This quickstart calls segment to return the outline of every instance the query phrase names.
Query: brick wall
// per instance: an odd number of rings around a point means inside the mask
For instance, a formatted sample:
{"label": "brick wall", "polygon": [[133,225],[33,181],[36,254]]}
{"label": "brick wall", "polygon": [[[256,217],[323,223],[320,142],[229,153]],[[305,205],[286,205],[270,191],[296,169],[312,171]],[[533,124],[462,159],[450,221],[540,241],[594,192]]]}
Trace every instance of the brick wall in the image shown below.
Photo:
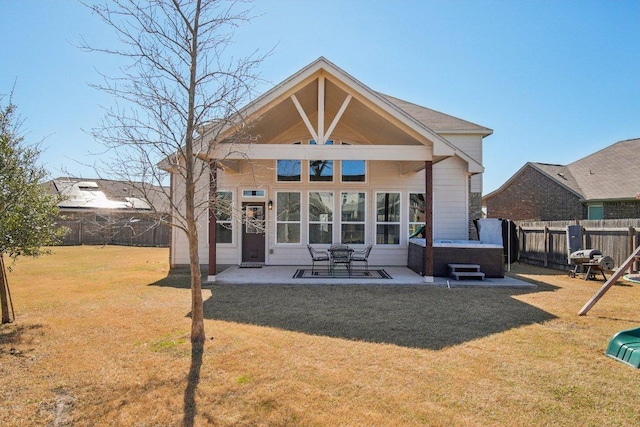
{"label": "brick wall", "polygon": [[604,219],[619,219],[636,218],[640,218],[640,201],[623,201],[619,202],[607,202],[603,203]]}
{"label": "brick wall", "polygon": [[503,218],[517,221],[528,220],[540,221],[586,219],[586,209],[580,202],[579,197],[529,165],[510,184],[507,188],[489,198],[485,199],[485,203],[487,210],[487,216],[491,218]]}
{"label": "brick wall", "polygon": [[482,218],[482,197],[481,193],[473,192],[469,191],[469,239],[474,240],[478,240],[478,234],[474,224],[473,225],[473,220],[477,219]]}

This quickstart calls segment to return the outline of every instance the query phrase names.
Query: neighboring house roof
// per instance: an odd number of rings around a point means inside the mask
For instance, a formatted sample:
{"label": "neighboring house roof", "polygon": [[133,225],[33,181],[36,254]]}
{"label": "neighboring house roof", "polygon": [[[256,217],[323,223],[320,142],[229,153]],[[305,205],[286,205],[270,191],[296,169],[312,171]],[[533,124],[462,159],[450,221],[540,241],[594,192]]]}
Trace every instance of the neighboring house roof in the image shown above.
{"label": "neighboring house roof", "polygon": [[527,164],[546,175],[559,184],[575,194],[579,197],[583,197],[579,190],[579,186],[568,167],[568,166],[552,164],[530,162]]}
{"label": "neighboring house roof", "polygon": [[58,204],[58,208],[77,209],[93,209],[144,210],[151,211],[153,202],[160,213],[165,205],[161,201],[162,187],[146,185],[145,195],[141,190],[141,184],[121,181],[98,179],[91,179],[67,177],[61,177],[45,183],[50,193],[62,195],[64,199]]}
{"label": "neighboring house roof", "polygon": [[638,171],[640,167],[640,138],[620,141],[612,145],[568,165],[585,199],[590,200],[625,199],[635,199],[640,192],[640,175]]}
{"label": "neighboring house roof", "polygon": [[489,198],[499,193],[508,187],[523,171],[527,167],[533,167],[539,171],[585,200],[592,201],[619,200],[635,200],[640,193],[640,175],[637,171],[640,164],[640,138],[623,140],[567,165],[559,165],[530,162],[526,164],[498,189],[488,194],[483,198]]}

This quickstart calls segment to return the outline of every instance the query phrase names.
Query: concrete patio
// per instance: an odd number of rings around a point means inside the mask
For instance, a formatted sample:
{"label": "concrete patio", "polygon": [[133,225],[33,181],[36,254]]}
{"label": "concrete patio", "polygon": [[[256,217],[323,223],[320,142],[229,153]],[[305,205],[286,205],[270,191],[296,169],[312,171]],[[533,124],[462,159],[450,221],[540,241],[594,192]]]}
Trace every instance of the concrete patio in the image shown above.
{"label": "concrete patio", "polygon": [[410,286],[428,286],[457,288],[462,287],[496,287],[526,289],[537,288],[534,284],[510,277],[498,278],[486,278],[482,280],[461,280],[457,281],[447,277],[435,277],[433,282],[426,282],[424,278],[406,267],[393,266],[389,267],[372,266],[371,269],[383,269],[393,278],[389,279],[373,279],[341,277],[329,278],[293,278],[298,269],[310,269],[312,266],[265,266],[261,268],[241,268],[237,266],[229,266],[215,276],[215,284],[244,284],[267,285],[347,285]]}

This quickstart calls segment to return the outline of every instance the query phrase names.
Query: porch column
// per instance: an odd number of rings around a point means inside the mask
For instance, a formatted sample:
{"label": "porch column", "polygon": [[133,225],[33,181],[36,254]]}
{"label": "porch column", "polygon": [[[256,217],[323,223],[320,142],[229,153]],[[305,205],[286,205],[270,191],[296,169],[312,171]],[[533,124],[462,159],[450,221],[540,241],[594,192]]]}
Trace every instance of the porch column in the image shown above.
{"label": "porch column", "polygon": [[433,271],[433,161],[425,161],[425,230],[424,273],[423,272],[425,282],[434,282]]}
{"label": "porch column", "polygon": [[215,282],[216,270],[216,229],[217,224],[216,211],[217,207],[216,203],[217,185],[217,164],[216,160],[210,160],[209,165],[210,171],[209,194],[209,216],[208,237],[209,241],[208,260],[208,277],[207,281],[211,282]]}

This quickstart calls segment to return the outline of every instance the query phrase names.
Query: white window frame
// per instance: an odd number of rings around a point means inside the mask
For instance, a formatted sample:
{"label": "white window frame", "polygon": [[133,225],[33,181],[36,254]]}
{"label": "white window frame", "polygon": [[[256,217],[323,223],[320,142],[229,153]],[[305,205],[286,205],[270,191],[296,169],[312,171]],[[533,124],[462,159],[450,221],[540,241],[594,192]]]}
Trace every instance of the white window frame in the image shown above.
{"label": "white window frame", "polygon": [[[241,190],[242,198],[245,199],[266,199],[267,195],[267,191],[264,189],[259,189],[253,188],[255,189],[243,189]],[[260,192],[263,194],[244,194],[247,192],[256,192],[256,193]]]}
{"label": "white window frame", "polygon": [[[368,162],[365,160],[360,160],[354,159],[356,160],[341,160],[340,163],[340,183],[347,185],[356,185],[361,184],[359,185],[365,184],[367,183],[368,173]],[[364,180],[362,181],[347,181],[343,180],[344,175],[343,174],[343,165],[345,161],[359,161],[364,162]]]}
{"label": "white window frame", "polygon": [[[307,199],[306,203],[307,209],[307,244],[331,244],[335,241],[336,219],[336,200],[335,191],[331,190],[309,190],[307,193]],[[319,221],[311,220],[310,216],[311,212],[310,203],[311,199],[310,195],[313,193],[326,193],[331,194],[332,202],[331,210],[332,208],[331,217],[332,217],[331,221]],[[327,243],[324,242],[318,243],[317,242],[311,243],[310,239],[311,237],[311,233],[310,226],[313,224],[318,224],[322,225],[324,224],[331,225],[331,242]]]}
{"label": "white window frame", "polygon": [[[215,192],[218,193],[231,193],[231,201],[230,208],[231,210],[230,215],[230,219],[228,220],[221,221],[216,218],[216,228],[218,224],[229,224],[231,232],[231,242],[222,242],[220,243],[216,241],[216,245],[227,246],[231,246],[235,245],[235,228],[234,224],[235,218],[234,212],[235,192],[231,189],[220,189]],[[218,235],[217,230],[216,231],[216,240]],[[207,232],[207,240],[210,238]]]}
{"label": "white window frame", "polygon": [[[276,245],[283,246],[287,246],[300,245],[302,241],[302,237],[303,231],[302,227],[303,211],[303,199],[301,191],[293,190],[279,190],[275,192],[275,205],[274,209],[275,213],[275,241]],[[300,198],[300,206],[299,219],[298,221],[286,220],[278,220],[278,193],[297,193]],[[299,231],[299,240],[296,242],[278,242],[278,224],[298,224],[300,228]]]}
{"label": "white window frame", "polygon": [[[376,245],[393,246],[400,246],[402,239],[402,225],[401,227],[403,211],[402,205],[403,201],[402,192],[400,191],[389,191],[376,191],[374,204],[375,206],[374,217],[375,215],[374,234],[374,241]],[[399,204],[398,221],[378,221],[378,194],[397,194],[399,197]],[[398,231],[398,243],[379,243],[377,238],[378,234],[378,225],[397,225]]]}
{"label": "white window frame", "polygon": [[[604,219],[604,205],[601,203],[593,203],[595,204],[591,204],[587,205],[587,213],[588,219],[590,219],[599,220]],[[591,213],[591,208],[600,208],[602,212],[602,217],[600,218],[592,218]]]}
{"label": "white window frame", "polygon": [[[411,202],[411,196],[414,194],[423,195],[424,198],[424,192],[411,191],[408,193],[407,204],[407,210],[406,212],[408,225],[407,226],[407,236],[411,235],[412,231],[411,230],[411,225],[415,225],[419,226],[416,229],[420,227],[420,225],[425,225],[425,222],[415,221],[411,221],[411,217],[410,217],[412,209],[410,204]],[[426,206],[423,207],[426,209]]]}
{"label": "white window frame", "polygon": [[[356,243],[348,243],[356,245],[367,244],[367,209],[368,211],[367,202],[367,191],[361,190],[355,190],[351,191],[340,191],[340,197],[337,202],[339,207],[339,228],[338,232],[339,236],[338,242],[343,243],[342,239],[343,233],[343,225],[349,224],[350,225],[356,225],[361,224],[364,226],[363,231],[363,241]],[[342,202],[344,194],[364,194],[364,212],[362,221],[343,221],[343,204]]]}
{"label": "white window frame", "polygon": [[[275,182],[282,184],[291,184],[295,185],[299,184],[304,181],[305,172],[304,167],[305,162],[301,160],[297,159],[279,159],[274,161],[275,165],[274,164],[275,176]],[[300,178],[298,181],[290,180],[280,180],[278,170],[278,162],[281,161],[295,161],[299,162],[300,172]]]}
{"label": "white window frame", "polygon": [[[366,184],[368,181],[368,162],[365,160],[355,159],[350,160],[340,160],[340,183],[348,185]],[[343,181],[343,167],[344,161],[360,161],[364,162],[365,169],[364,172],[364,181]],[[339,145],[348,145],[346,146],[352,145],[350,142],[341,141]]]}
{"label": "white window frame", "polygon": [[311,164],[312,160],[305,161],[307,171],[306,178],[309,183],[313,185],[325,185],[330,184],[335,182],[336,171],[336,167],[337,161],[335,160],[313,160],[316,161],[328,161],[332,163],[332,169],[331,180],[313,180],[311,174],[312,169]]}

